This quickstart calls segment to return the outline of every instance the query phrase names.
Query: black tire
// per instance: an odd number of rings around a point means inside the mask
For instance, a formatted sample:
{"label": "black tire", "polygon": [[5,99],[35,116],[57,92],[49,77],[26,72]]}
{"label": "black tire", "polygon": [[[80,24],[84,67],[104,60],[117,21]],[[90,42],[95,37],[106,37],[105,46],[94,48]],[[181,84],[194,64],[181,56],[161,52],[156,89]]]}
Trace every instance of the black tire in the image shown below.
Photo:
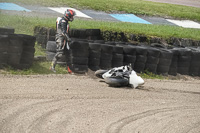
{"label": "black tire", "polygon": [[177,67],[177,73],[184,75],[189,75],[189,67]]}
{"label": "black tire", "polygon": [[147,55],[147,49],[149,48],[145,47],[138,46],[134,47],[136,48],[136,54],[139,55]]}
{"label": "black tire", "polygon": [[181,62],[190,62],[191,60],[191,56],[179,56],[178,61]]}
{"label": "black tire", "polygon": [[156,73],[157,68],[157,64],[145,64],[145,70],[150,71],[148,72]]}
{"label": "black tire", "polygon": [[89,49],[89,58],[100,58],[101,56],[101,52],[99,51],[97,51]]}
{"label": "black tire", "polygon": [[113,55],[109,53],[105,53],[101,52],[101,58],[99,59],[104,60],[112,60]]}
{"label": "black tire", "polygon": [[159,60],[159,65],[168,66],[172,65],[171,64],[171,59],[161,58]]}
{"label": "black tire", "polygon": [[94,40],[94,44],[95,43],[105,44],[105,41],[103,40]]}
{"label": "black tire", "polygon": [[22,54],[24,52],[35,53],[35,48],[31,46],[24,46],[23,49]]}
{"label": "black tire", "polygon": [[136,55],[136,62],[141,62],[146,63],[147,58],[146,55]]}
{"label": "black tire", "polygon": [[105,44],[115,46],[116,45],[115,42],[105,42]]}
{"label": "black tire", "polygon": [[120,87],[127,86],[129,83],[128,79],[120,78],[115,78],[111,77],[109,78],[105,78],[105,81],[109,86],[114,87]]}
{"label": "black tire", "polygon": [[124,55],[122,54],[113,53],[112,60],[118,62],[123,62],[124,58]]}
{"label": "black tire", "polygon": [[46,46],[46,50],[50,52],[56,52],[57,46],[56,41],[48,41]]}
{"label": "black tire", "polygon": [[71,49],[70,51],[70,55],[74,57],[88,57],[89,55],[89,51],[88,50],[80,49]]}
{"label": "black tire", "polygon": [[0,28],[0,34],[14,34],[14,31],[16,31],[12,28]]}
{"label": "black tire", "polygon": [[80,65],[74,64],[70,64],[69,66],[72,71],[72,72],[77,73],[81,73],[79,74],[86,73],[88,70],[88,66],[86,65]]}
{"label": "black tire", "polygon": [[129,55],[136,55],[136,48],[132,47],[123,47],[124,54]]}
{"label": "black tire", "polygon": [[177,65],[179,67],[188,67],[189,69],[190,65],[190,62],[181,62],[179,61]]}
{"label": "black tire", "polygon": [[177,50],[179,55],[182,56],[189,56],[193,53],[192,52],[190,49],[184,48],[174,48],[174,50]]}
{"label": "black tire", "polygon": [[72,64],[83,65],[88,65],[88,58],[82,57],[71,57],[71,62]]}
{"label": "black tire", "polygon": [[158,57],[168,59],[172,59],[173,55],[172,51],[165,49],[160,49],[160,56]]}
{"label": "black tire", "polygon": [[101,76],[109,70],[98,70],[95,72],[95,76],[102,79],[104,78]]}
{"label": "black tire", "polygon": [[112,68],[115,67],[119,67],[123,66],[124,63],[123,62],[115,61],[116,60],[112,61]]}
{"label": "black tire", "polygon": [[100,68],[103,69],[110,69],[112,65],[112,61],[110,60],[108,60],[104,59],[106,60],[102,59],[100,61]]}
{"label": "black tire", "polygon": [[149,64],[156,64],[156,66],[159,62],[159,58],[157,57],[151,56],[147,56],[147,58],[146,63]]}
{"label": "black tire", "polygon": [[149,47],[147,50],[147,55],[150,56],[155,57],[159,57],[160,55],[160,50],[158,49]]}
{"label": "black tire", "polygon": [[19,64],[20,64],[21,54],[19,53],[9,53],[8,56],[8,64],[14,67]]}
{"label": "black tire", "polygon": [[24,51],[21,56],[20,63],[21,64],[32,64],[34,59],[34,53],[28,52],[26,52]]}
{"label": "black tire", "polygon": [[101,51],[101,44],[99,43],[89,43],[89,49],[97,51]]}
{"label": "black tire", "polygon": [[113,46],[109,45],[103,44],[101,46],[101,51],[104,53],[108,53],[112,54],[113,50]]}
{"label": "black tire", "polygon": [[78,41],[71,41],[73,42],[69,43],[70,49],[74,49],[87,50],[89,49],[89,43],[88,42]]}
{"label": "black tire", "polygon": [[169,66],[158,65],[157,68],[157,73],[160,74],[168,74],[169,70]]}
{"label": "black tire", "polygon": [[88,66],[90,70],[95,71],[99,70],[101,68],[98,66]]}
{"label": "black tire", "polygon": [[133,63],[135,63],[136,59],[136,56],[134,55],[124,55],[124,62]]}
{"label": "black tire", "polygon": [[123,54],[123,47],[119,46],[113,46],[113,53],[122,54]]}
{"label": "black tire", "polygon": [[100,36],[101,34],[100,29],[86,29],[86,36]]}
{"label": "black tire", "polygon": [[171,75],[176,76],[177,74],[177,67],[170,67],[168,74]]}
{"label": "black tire", "polygon": [[139,73],[144,72],[145,67],[145,63],[141,62],[135,62],[134,66],[134,70]]}
{"label": "black tire", "polygon": [[99,66],[100,64],[100,59],[96,58],[89,58],[89,60],[88,65],[91,66]]}
{"label": "black tire", "polygon": [[7,64],[8,56],[7,52],[0,52],[0,65],[2,65],[3,63],[3,65]]}

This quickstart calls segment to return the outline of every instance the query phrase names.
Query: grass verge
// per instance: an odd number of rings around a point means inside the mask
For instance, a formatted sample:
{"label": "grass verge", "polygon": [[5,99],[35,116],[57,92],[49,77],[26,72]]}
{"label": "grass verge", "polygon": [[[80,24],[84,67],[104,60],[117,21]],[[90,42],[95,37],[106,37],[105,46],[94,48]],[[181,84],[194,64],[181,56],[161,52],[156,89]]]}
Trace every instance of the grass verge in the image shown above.
{"label": "grass verge", "polygon": [[[87,20],[75,19],[75,21],[74,21],[70,24],[71,28],[76,28],[80,29],[83,28],[89,28],[100,29],[103,31],[109,30],[110,31],[118,32],[122,32],[130,34],[143,34],[149,36],[155,36],[165,38],[175,37],[182,38],[187,38],[196,40],[200,40],[200,30],[198,29],[189,29],[176,26],[161,25],[141,24],[130,23],[118,22],[105,22],[101,21]],[[49,18],[43,19],[36,17],[29,17],[8,15],[0,14],[1,21],[0,26],[1,27],[11,27],[15,28],[15,33],[26,34],[33,35],[33,31],[34,27],[38,25],[46,27],[54,27],[55,29],[55,19],[53,18]]]}
{"label": "grass verge", "polygon": [[[55,74],[55,73],[49,70],[49,65],[50,67],[51,62],[38,62],[37,61],[33,62],[33,65],[28,69],[23,70],[15,69],[9,66],[4,68],[0,73],[5,74],[23,75],[30,75],[45,74]],[[66,69],[66,67],[58,65],[56,67],[56,74],[66,74],[69,72]]]}

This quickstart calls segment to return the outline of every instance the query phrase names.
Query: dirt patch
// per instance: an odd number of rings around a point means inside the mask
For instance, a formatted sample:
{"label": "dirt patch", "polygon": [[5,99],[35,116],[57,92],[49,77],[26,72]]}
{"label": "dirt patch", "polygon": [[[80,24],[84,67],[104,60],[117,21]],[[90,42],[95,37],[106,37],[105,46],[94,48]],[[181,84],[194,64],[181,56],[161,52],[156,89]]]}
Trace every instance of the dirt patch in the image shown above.
{"label": "dirt patch", "polygon": [[0,75],[0,132],[13,132],[17,133],[28,132],[46,132],[53,133],[58,132],[62,133],[67,132],[80,133],[93,132],[97,133],[102,132],[108,133],[131,132],[152,132],[174,132],[178,133],[189,132],[198,133],[200,129],[200,80],[193,78],[189,79],[171,80],[159,80],[145,79],[145,85],[137,89],[132,89],[128,87],[114,88],[107,85],[103,80],[93,77],[92,72],[87,75],[44,75],[24,76]]}

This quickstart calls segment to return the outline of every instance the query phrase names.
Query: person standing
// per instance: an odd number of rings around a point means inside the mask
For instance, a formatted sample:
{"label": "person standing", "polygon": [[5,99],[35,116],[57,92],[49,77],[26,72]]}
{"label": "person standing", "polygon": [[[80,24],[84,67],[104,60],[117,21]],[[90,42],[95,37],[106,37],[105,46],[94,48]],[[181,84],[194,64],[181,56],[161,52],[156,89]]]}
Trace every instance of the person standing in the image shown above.
{"label": "person standing", "polygon": [[[56,38],[57,50],[56,54],[53,59],[51,64],[50,69],[51,71],[56,72],[55,68],[58,60],[59,59],[66,53],[68,56],[69,54],[69,46],[68,44],[71,40],[68,33],[69,31],[69,20],[71,23],[74,19],[75,14],[76,15],[75,11],[69,9],[68,8],[65,12],[63,17],[58,17],[56,23]],[[69,64],[68,60],[67,63],[68,72],[71,72],[70,68],[69,70],[69,66],[68,62]]]}

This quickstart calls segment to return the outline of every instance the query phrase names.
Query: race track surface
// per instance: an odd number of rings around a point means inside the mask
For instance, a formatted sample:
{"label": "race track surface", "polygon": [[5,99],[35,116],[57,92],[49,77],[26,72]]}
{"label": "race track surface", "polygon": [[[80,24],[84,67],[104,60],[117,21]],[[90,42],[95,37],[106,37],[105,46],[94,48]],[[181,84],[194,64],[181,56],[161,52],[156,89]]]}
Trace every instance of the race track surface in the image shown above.
{"label": "race track surface", "polygon": [[194,79],[192,78],[188,80],[159,80],[145,79],[145,84],[137,89],[133,89],[126,87],[117,88],[109,87],[103,80],[95,78],[91,76],[63,75],[16,76],[10,75],[0,75],[0,132],[3,133],[82,133],[157,133],[200,133],[200,80]]}

